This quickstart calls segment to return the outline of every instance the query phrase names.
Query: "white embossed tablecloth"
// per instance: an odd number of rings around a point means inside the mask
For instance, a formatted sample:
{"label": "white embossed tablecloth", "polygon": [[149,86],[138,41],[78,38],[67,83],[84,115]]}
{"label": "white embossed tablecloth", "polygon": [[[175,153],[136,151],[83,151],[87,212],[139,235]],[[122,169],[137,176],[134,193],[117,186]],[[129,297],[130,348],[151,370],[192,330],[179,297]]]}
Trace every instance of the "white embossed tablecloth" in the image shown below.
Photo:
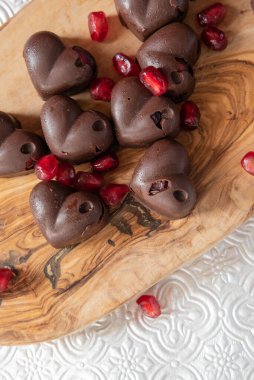
{"label": "white embossed tablecloth", "polygon": [[[154,294],[159,298],[162,308],[162,316],[154,321],[142,315],[134,300],[80,332],[71,336],[48,343],[34,345],[26,347],[0,347],[0,380],[134,380],[254,380],[254,217],[230,236],[193,263],[186,265],[180,270],[155,286],[148,292]],[[0,22],[4,23],[29,0],[0,0]]]}

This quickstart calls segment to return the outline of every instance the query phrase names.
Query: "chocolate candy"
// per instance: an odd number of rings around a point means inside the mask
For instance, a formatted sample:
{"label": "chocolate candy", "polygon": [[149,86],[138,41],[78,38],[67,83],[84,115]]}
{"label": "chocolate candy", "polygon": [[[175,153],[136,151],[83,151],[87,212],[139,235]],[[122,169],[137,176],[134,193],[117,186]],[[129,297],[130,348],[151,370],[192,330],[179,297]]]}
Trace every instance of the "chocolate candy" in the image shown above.
{"label": "chocolate candy", "polygon": [[56,95],[48,100],[44,105],[41,112],[41,123],[45,138],[52,153],[62,160],[69,161],[73,163],[80,163],[92,159],[108,149],[112,143],[114,138],[110,121],[104,114],[93,110],[82,111],[78,103],[74,100],[66,96]]}
{"label": "chocolate candy", "polygon": [[189,0],[119,0],[115,0],[115,4],[122,24],[131,30],[133,34],[137,36],[142,42],[151,34],[165,25],[173,21],[181,21],[187,13]]}
{"label": "chocolate candy", "polygon": [[84,241],[102,229],[106,224],[108,220],[108,211],[97,195],[78,191],[54,181],[45,181],[36,185],[32,191],[30,197],[30,206],[34,217],[44,236],[49,243],[56,248],[61,248]]}
{"label": "chocolate candy", "polygon": [[175,104],[169,99],[165,97],[156,97],[152,95],[150,91],[145,88],[136,77],[131,77],[120,80],[114,88],[112,93],[111,106],[112,116],[114,120],[117,138],[120,145],[134,147],[147,145],[157,140],[167,136],[174,137],[180,132],[180,121],[179,112]]}
{"label": "chocolate candy", "polygon": [[137,200],[145,206],[154,211],[169,219],[179,219],[188,215],[196,204],[196,192],[192,183],[187,175],[189,170],[190,161],[184,147],[176,142],[165,139],[155,142],[146,152],[134,171],[130,186],[132,192]]}
{"label": "chocolate candy", "polygon": [[12,116],[3,112],[0,112],[0,177],[7,177],[30,173],[31,169],[33,169],[37,160],[48,152],[48,149],[43,139],[39,136],[31,132],[22,129],[19,121]]}
{"label": "chocolate candy", "polygon": [[174,23],[167,25],[156,32],[150,37],[145,42],[138,51],[137,58],[142,69],[148,66],[153,66],[162,70],[162,71],[167,77],[169,85],[167,95],[171,97],[174,101],[181,101],[189,97],[194,90],[195,82],[192,67],[198,59],[200,52],[200,46],[198,38],[192,29],[188,26],[182,23]]}
{"label": "chocolate candy", "polygon": [[77,93],[82,91],[89,86],[96,73],[96,63],[92,55],[86,50],[78,46],[66,47],[58,36],[50,32],[39,32],[31,36],[26,43],[23,54],[27,65],[28,72],[35,87],[42,98],[46,99],[53,95],[63,93],[69,95]]}

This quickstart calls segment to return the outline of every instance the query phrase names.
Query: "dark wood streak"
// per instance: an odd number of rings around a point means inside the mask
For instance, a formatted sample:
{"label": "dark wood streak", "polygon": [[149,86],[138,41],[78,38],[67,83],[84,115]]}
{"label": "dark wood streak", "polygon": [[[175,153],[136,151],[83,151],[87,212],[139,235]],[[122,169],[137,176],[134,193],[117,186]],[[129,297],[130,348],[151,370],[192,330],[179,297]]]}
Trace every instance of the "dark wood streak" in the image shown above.
{"label": "dark wood streak", "polygon": [[54,290],[57,286],[58,279],[60,278],[61,274],[61,263],[62,259],[74,249],[77,245],[75,245],[60,250],[56,253],[49,259],[45,265],[44,270],[45,277],[48,278]]}
{"label": "dark wood streak", "polygon": [[123,217],[117,217],[117,216],[113,218],[110,223],[111,223],[111,225],[117,228],[121,233],[131,236],[133,236],[133,234],[131,226],[127,220]]}
{"label": "dark wood streak", "polygon": [[113,247],[117,246],[116,245],[114,241],[110,239],[108,239],[108,244],[112,246]]}
{"label": "dark wood streak", "polygon": [[158,229],[161,225],[161,220],[157,219],[156,219],[151,215],[150,211],[138,202],[132,197],[128,197],[126,201],[126,210],[132,213],[133,215],[137,217],[137,223],[142,226],[146,228],[150,228],[146,235],[149,236],[149,233],[153,231]]}

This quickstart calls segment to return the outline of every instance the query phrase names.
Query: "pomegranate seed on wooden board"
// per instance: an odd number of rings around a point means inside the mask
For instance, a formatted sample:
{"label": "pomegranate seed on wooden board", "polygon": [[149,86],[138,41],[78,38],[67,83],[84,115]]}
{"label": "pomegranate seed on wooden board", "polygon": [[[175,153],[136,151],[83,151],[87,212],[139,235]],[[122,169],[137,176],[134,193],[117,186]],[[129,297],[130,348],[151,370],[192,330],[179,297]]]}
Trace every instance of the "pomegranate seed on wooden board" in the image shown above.
{"label": "pomegranate seed on wooden board", "polygon": [[103,187],[102,187],[99,193],[104,203],[109,206],[112,207],[119,205],[122,201],[129,191],[129,187],[127,185],[123,184],[109,184]]}
{"label": "pomegranate seed on wooden board", "polygon": [[225,50],[228,44],[227,38],[224,32],[219,29],[215,27],[211,26],[204,29],[201,35],[202,40],[208,48],[209,48],[216,51],[220,51]]}
{"label": "pomegranate seed on wooden board", "polygon": [[94,80],[93,81],[90,88],[91,97],[96,100],[99,100],[106,101],[110,102],[111,98],[112,91],[115,84],[115,83],[112,79],[104,77],[100,78],[98,78]]}
{"label": "pomegranate seed on wooden board", "polygon": [[80,171],[76,173],[75,182],[75,187],[77,190],[90,192],[97,191],[102,187],[103,183],[103,177],[99,174]]}
{"label": "pomegranate seed on wooden board", "polygon": [[45,156],[44,156],[37,161],[35,168],[35,173],[39,180],[50,180],[54,179],[57,173],[58,166],[58,162],[57,158],[54,155],[50,154]]}
{"label": "pomegranate seed on wooden board", "polygon": [[226,15],[227,11],[226,7],[224,4],[217,2],[219,3],[215,3],[199,12],[197,16],[199,24],[202,26],[212,26],[217,25],[222,22]]}
{"label": "pomegranate seed on wooden board", "polygon": [[104,12],[100,11],[101,12],[93,12],[89,14],[88,19],[88,24],[90,33],[92,40],[98,42],[102,42],[106,37],[108,33],[108,28],[109,30],[107,18]]}
{"label": "pomegranate seed on wooden board", "polygon": [[198,107],[194,102],[191,101],[187,101],[182,104],[181,109],[180,116],[181,114],[181,124],[184,129],[189,130],[193,130],[198,128],[200,124],[200,120],[201,116],[200,111]]}
{"label": "pomegranate seed on wooden board", "polygon": [[56,176],[56,180],[59,182],[64,184],[68,186],[72,186],[74,185],[75,177],[75,169],[72,164],[66,163],[59,163]]}
{"label": "pomegranate seed on wooden board", "polygon": [[0,293],[6,290],[10,281],[14,275],[13,271],[9,268],[5,267],[4,268],[0,268]]}
{"label": "pomegranate seed on wooden board", "polygon": [[254,176],[254,153],[252,150],[245,155],[241,161],[241,164],[244,170],[248,173]]}
{"label": "pomegranate seed on wooden board", "polygon": [[97,158],[91,162],[91,164],[93,171],[97,172],[102,173],[115,169],[119,166],[119,161],[117,155],[114,153],[109,153],[107,154]]}

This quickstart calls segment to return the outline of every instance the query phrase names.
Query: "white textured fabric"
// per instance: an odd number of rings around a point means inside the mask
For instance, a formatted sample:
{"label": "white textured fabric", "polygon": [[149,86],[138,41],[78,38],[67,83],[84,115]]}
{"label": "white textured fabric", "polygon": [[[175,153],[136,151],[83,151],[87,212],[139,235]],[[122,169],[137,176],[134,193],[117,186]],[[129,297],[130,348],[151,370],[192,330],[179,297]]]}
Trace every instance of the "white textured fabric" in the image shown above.
{"label": "white textured fabric", "polygon": [[[142,315],[134,300],[80,332],[71,336],[48,343],[34,345],[26,347],[0,347],[0,380],[111,380],[254,380],[254,217],[233,234],[193,263],[189,264],[152,288],[149,292],[157,296],[162,306],[162,316],[154,321]],[[0,0],[0,19],[2,23],[8,20],[27,0]]]}

